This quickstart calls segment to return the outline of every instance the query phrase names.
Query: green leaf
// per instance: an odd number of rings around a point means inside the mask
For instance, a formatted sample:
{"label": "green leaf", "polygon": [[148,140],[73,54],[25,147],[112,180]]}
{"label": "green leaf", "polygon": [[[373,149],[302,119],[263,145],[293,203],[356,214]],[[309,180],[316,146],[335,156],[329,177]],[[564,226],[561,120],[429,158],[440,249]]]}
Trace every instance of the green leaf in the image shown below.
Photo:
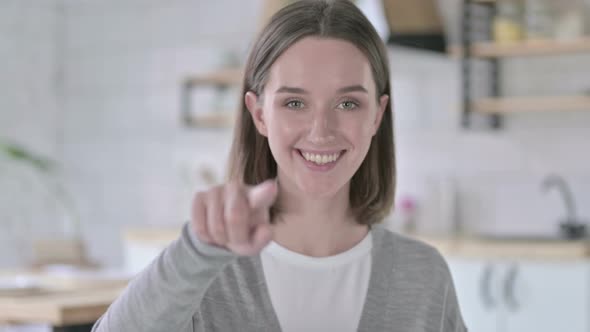
{"label": "green leaf", "polygon": [[20,145],[15,143],[5,142],[0,140],[0,152],[2,152],[10,158],[18,162],[21,162],[29,165],[35,168],[40,171],[48,173],[54,171],[56,167],[57,163],[45,157],[36,154],[30,151],[24,147]]}

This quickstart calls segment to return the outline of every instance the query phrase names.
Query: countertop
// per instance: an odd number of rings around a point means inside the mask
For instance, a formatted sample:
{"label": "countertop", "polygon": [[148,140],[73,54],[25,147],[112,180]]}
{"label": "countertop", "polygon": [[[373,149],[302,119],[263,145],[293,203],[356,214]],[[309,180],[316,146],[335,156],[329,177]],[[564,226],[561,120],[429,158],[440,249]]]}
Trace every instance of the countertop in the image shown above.
{"label": "countertop", "polygon": [[48,324],[54,326],[67,326],[93,323],[103,314],[122,291],[128,283],[128,279],[120,279],[93,277],[81,277],[48,275],[39,271],[17,270],[2,270],[0,274],[0,279],[4,281],[22,279],[34,280],[34,285],[41,285],[20,288],[15,292],[0,288],[0,323],[33,323]]}
{"label": "countertop", "polygon": [[[437,248],[444,256],[491,259],[547,259],[551,260],[570,259],[590,259],[590,239],[573,241],[563,240],[547,240],[531,238],[509,239],[496,238],[492,239],[466,235],[461,236],[443,235],[405,234],[404,235],[423,241]],[[154,228],[131,228],[124,231],[123,238],[127,241],[137,243],[159,245],[170,243],[180,235],[180,226],[176,227]]]}
{"label": "countertop", "polygon": [[552,240],[529,238],[531,239],[521,238],[485,238],[473,236],[439,236],[415,235],[414,237],[433,246],[439,250],[443,256],[454,257],[489,259],[520,259],[543,260],[579,260],[590,259],[590,242],[587,240],[562,240],[558,239]]}
{"label": "countertop", "polygon": [[160,245],[166,245],[177,239],[180,235],[182,226],[153,227],[140,227],[126,228],[122,233],[123,240],[139,244]]}

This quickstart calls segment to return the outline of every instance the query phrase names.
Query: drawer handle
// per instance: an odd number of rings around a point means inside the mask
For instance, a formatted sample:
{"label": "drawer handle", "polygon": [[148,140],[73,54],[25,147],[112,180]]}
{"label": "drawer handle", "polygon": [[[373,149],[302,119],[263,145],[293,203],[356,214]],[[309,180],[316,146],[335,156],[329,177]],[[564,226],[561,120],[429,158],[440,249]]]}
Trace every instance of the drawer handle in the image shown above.
{"label": "drawer handle", "polygon": [[491,293],[491,281],[493,273],[493,264],[487,264],[482,275],[480,282],[480,295],[482,299],[483,304],[486,309],[492,309],[496,306],[496,302],[493,297]]}
{"label": "drawer handle", "polygon": [[520,305],[516,299],[514,291],[515,282],[518,275],[518,265],[514,263],[507,273],[506,278],[504,285],[504,299],[507,306],[509,308],[513,311],[517,311],[519,309]]}

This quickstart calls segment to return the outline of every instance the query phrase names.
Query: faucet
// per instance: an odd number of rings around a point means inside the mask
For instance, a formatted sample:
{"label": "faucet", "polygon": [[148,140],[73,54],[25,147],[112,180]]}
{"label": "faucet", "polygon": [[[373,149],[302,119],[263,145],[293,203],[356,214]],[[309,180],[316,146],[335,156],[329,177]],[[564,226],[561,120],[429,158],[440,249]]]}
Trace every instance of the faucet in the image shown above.
{"label": "faucet", "polygon": [[553,174],[544,178],[542,182],[542,188],[544,192],[546,192],[553,188],[558,190],[564,203],[566,210],[566,219],[560,223],[560,227],[561,231],[566,238],[571,239],[578,239],[586,236],[586,226],[582,221],[578,219],[575,202],[570,187],[563,177]]}

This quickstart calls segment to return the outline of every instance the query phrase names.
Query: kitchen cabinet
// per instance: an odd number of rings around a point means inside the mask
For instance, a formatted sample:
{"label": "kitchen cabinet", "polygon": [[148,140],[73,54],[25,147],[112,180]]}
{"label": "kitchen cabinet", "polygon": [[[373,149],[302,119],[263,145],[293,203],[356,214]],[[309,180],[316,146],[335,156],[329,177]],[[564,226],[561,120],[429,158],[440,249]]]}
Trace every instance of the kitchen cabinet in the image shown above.
{"label": "kitchen cabinet", "polygon": [[462,313],[466,324],[471,331],[490,332],[551,332],[565,330],[569,332],[590,332],[590,260],[574,260],[564,261],[556,260],[500,259],[462,258],[452,257],[447,259],[453,276]]}
{"label": "kitchen cabinet", "polygon": [[465,323],[470,331],[489,332],[494,332],[499,331],[496,303],[491,298],[491,289],[492,283],[490,279],[492,276],[492,264],[484,261],[453,259],[447,259],[455,284],[458,300]]}
{"label": "kitchen cabinet", "polygon": [[553,263],[533,262],[525,262],[513,265],[513,272],[508,271],[508,277],[512,277],[513,283],[513,298],[508,309],[506,324],[508,331],[557,331],[565,329],[572,332],[590,331],[589,319],[590,313],[590,262]]}

